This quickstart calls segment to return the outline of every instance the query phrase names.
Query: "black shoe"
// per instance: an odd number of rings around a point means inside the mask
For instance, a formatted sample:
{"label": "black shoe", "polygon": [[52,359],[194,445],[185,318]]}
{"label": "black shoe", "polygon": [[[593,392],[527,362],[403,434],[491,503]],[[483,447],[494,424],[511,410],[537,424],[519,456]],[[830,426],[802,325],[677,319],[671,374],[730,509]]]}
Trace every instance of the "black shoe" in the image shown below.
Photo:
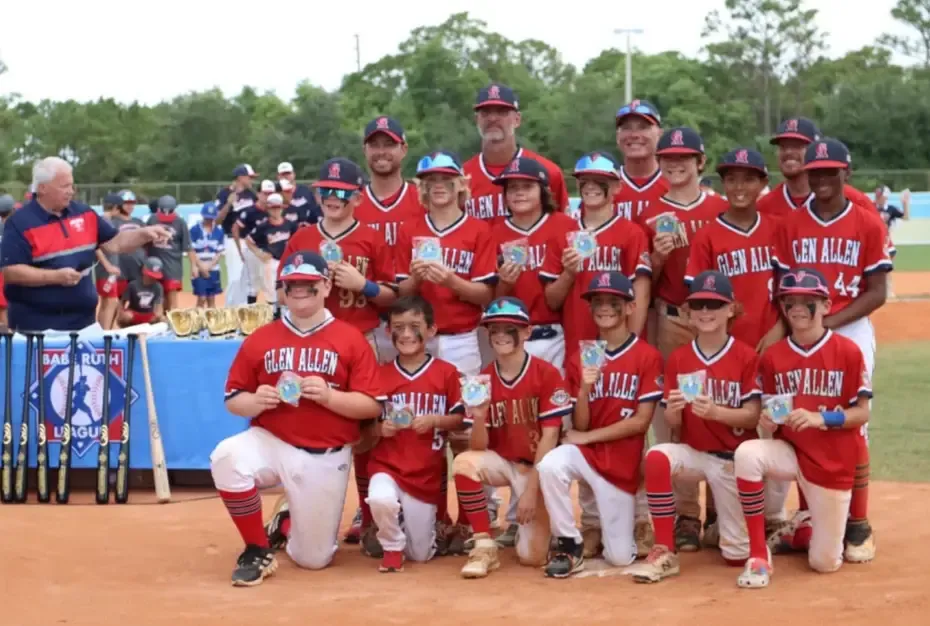
{"label": "black shoe", "polygon": [[551,555],[548,563],[545,568],[545,576],[555,578],[567,578],[584,569],[583,543],[576,542],[574,538],[566,537],[559,537],[557,540],[557,545]]}
{"label": "black shoe", "polygon": [[702,546],[701,539],[701,535],[702,525],[699,519],[681,515],[676,519],[675,533],[676,547],[679,552],[695,552],[700,550]]}
{"label": "black shoe", "polygon": [[237,566],[232,575],[231,581],[233,586],[256,586],[262,583],[265,578],[273,574],[276,570],[278,565],[273,552],[270,548],[264,548],[254,545],[248,545],[237,561]]}
{"label": "black shoe", "polygon": [[279,501],[271,518],[265,526],[265,529],[271,549],[276,551],[282,549],[287,545],[288,537],[282,530],[283,522],[289,519],[290,515],[287,501],[282,497]]}

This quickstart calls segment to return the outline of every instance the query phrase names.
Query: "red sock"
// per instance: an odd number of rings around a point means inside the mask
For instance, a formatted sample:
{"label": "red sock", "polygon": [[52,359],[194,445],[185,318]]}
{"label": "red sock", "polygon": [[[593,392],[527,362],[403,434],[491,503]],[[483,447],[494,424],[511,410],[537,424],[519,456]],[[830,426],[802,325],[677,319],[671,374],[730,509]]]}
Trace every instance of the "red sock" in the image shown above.
{"label": "red sock", "polygon": [[796,530],[790,541],[791,549],[798,551],[805,551],[809,549],[812,532],[812,526],[809,524],[805,524]]}
{"label": "red sock", "polygon": [[800,511],[807,511],[808,507],[806,499],[799,485],[797,488],[798,494],[798,502],[799,500],[798,509]]}
{"label": "red sock", "polygon": [[655,537],[655,543],[674,551],[676,550],[674,530],[676,507],[672,486],[670,462],[668,458],[663,452],[651,451],[645,457],[645,485],[649,512],[653,522]]}
{"label": "red sock", "polygon": [[441,521],[448,525],[454,525],[455,521],[451,517],[448,508],[448,464],[444,464],[444,468],[441,481],[439,500],[437,504],[437,514],[436,519]]}
{"label": "red sock", "polygon": [[232,492],[217,490],[226,507],[244,542],[248,545],[254,545],[265,548],[269,547],[268,539],[265,532],[262,514],[262,502],[256,487],[244,492]]}
{"label": "red sock", "polygon": [[369,475],[368,471],[369,451],[354,455],[354,463],[355,477],[360,507],[362,515],[361,528],[366,529],[372,525],[373,520],[370,508],[366,501],[368,495]]}
{"label": "red sock", "polygon": [[753,481],[737,477],[737,484],[740,500],[747,526],[750,543],[750,558],[758,558],[768,562],[768,554],[765,527],[765,506],[764,481]]}
{"label": "red sock", "polygon": [[291,519],[289,515],[288,517],[281,522],[280,531],[284,536],[289,538],[290,534]]}
{"label": "red sock", "polygon": [[870,460],[868,446],[864,438],[858,437],[857,462],[851,499],[849,521],[854,523],[866,521],[868,517],[868,508],[870,465]]}
{"label": "red sock", "polygon": [[490,533],[490,520],[487,508],[487,500],[482,484],[462,475],[455,475],[454,479],[459,501],[460,510],[468,521],[474,533]]}

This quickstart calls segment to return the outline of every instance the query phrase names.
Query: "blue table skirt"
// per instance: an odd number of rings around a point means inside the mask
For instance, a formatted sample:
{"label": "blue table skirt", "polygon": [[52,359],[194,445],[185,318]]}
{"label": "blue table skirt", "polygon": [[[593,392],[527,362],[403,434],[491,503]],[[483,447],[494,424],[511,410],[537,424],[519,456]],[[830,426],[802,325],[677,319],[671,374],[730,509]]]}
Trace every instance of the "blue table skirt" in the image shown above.
{"label": "blue table skirt", "polygon": [[[184,340],[163,337],[148,339],[148,355],[154,396],[168,469],[173,470],[209,469],[209,454],[219,441],[248,428],[248,420],[227,413],[223,401],[224,386],[229,367],[241,343],[240,339]],[[91,343],[81,343],[75,374],[72,468],[96,468],[99,431],[103,413],[103,341],[96,340]],[[52,467],[56,465],[64,412],[68,373],[68,338],[46,339],[43,386],[46,392],[46,418]],[[136,469],[152,468],[141,352],[137,342],[131,391],[132,405],[130,417],[130,466]],[[111,465],[115,467],[126,392],[126,339],[114,339],[110,364],[109,417],[111,448]],[[23,407],[26,340],[18,335],[14,340],[12,397],[14,451],[18,446]],[[29,396],[31,428],[30,465],[35,466],[35,434],[38,412],[38,384],[36,380],[36,357],[33,351],[33,371]],[[6,339],[0,341],[0,415],[5,405],[5,358]]]}

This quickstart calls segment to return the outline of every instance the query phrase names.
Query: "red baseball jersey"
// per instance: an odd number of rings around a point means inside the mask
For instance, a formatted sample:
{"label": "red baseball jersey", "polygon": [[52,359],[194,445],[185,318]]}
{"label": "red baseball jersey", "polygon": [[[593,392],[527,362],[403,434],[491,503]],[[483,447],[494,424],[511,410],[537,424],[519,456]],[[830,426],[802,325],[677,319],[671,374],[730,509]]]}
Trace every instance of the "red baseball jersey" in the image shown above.
{"label": "red baseball jersey", "polygon": [[702,192],[696,201],[688,205],[683,205],[664,197],[652,204],[641,216],[640,221],[651,244],[656,234],[654,218],[667,213],[673,214],[679,221],[683,228],[683,232],[675,235],[675,247],[666,260],[661,270],[661,274],[655,287],[655,296],[675,306],[680,306],[689,294],[685,279],[690,251],[689,248],[697,232],[729,207],[727,201],[716,195],[710,195]]}
{"label": "red baseball jersey", "polygon": [[[770,395],[779,394],[793,394],[792,407],[815,411],[843,410],[855,404],[859,398],[872,398],[871,384],[861,351],[853,341],[828,330],[821,339],[811,346],[801,346],[789,337],[773,345],[762,355],[759,366],[763,392]],[[808,481],[828,489],[847,490],[852,488],[857,460],[857,438],[863,437],[859,429],[826,429],[811,428],[798,432],[786,426],[780,426],[774,437],[786,440],[795,447],[800,471]]]}
{"label": "red baseball jersey", "polygon": [[[469,184],[471,197],[466,204],[466,212],[474,218],[494,224],[508,216],[509,212],[505,205],[503,195],[503,187],[494,184],[494,180],[510,162],[496,166],[491,166],[485,163],[483,155],[479,153],[467,161],[463,166],[466,176],[470,177]],[[521,157],[532,158],[540,163],[549,174],[549,185],[553,199],[558,209],[565,211],[569,205],[569,199],[563,173],[557,164],[536,153],[524,148],[519,148],[511,159]]]}
{"label": "red baseball jersey", "polygon": [[[633,334],[629,339],[615,351],[609,352],[598,381],[593,385],[588,395],[590,418],[589,430],[604,428],[634,415],[642,402],[658,402],[662,397],[662,358],[657,350]],[[595,471],[617,487],[634,495],[640,483],[642,458],[646,435],[636,436],[579,446],[585,458]],[[566,372],[569,389],[574,398],[578,396],[582,377],[580,354],[577,350],[566,359]]]}
{"label": "red baseball jersey", "polygon": [[773,261],[779,270],[786,271],[799,266],[809,267],[821,271],[831,287],[831,314],[841,310],[858,297],[865,287],[865,282],[870,274],[891,271],[893,267],[888,248],[886,230],[877,213],[848,201],[845,210],[827,222],[815,214],[810,203],[788,220],[781,220],[776,233]]}
{"label": "red baseball jersey", "polygon": [[[679,388],[677,376],[700,371],[706,371],[706,377],[703,395],[709,396],[716,405],[729,408],[739,408],[748,401],[760,398],[762,393],[758,381],[758,356],[754,349],[731,336],[722,349],[712,355],[705,355],[698,346],[696,340],[674,350],[670,355],[665,368],[665,390],[663,404],[667,401],[670,391]],[[713,420],[704,419],[694,414],[689,404],[682,411],[681,442],[703,452],[733,452],[744,441],[757,438],[756,429],[731,428]]]}
{"label": "red baseball jersey", "polygon": [[[379,384],[378,365],[372,349],[360,331],[350,324],[328,315],[324,322],[309,330],[302,331],[295,327],[286,316],[261,328],[245,338],[232,363],[225,386],[226,400],[242,392],[254,393],[261,385],[275,386],[283,372],[291,372],[301,377],[319,376],[333,389],[348,392],[358,392],[376,398],[382,395]],[[289,444],[299,447],[327,448],[351,444],[360,439],[360,421],[346,418],[312,401],[301,398],[297,407],[282,402],[275,408],[266,410],[251,420],[251,425],[263,428]]]}
{"label": "red baseball jersey", "polygon": [[535,464],[537,449],[543,427],[561,429],[562,417],[572,412],[573,403],[560,373],[553,365],[526,353],[526,359],[520,373],[512,380],[505,380],[500,375],[495,361],[481,372],[491,377],[491,400],[488,418],[489,449],[509,461],[522,463]]}
{"label": "red baseball jersey", "polygon": [[[597,329],[591,316],[588,303],[581,297],[591,281],[598,274],[608,271],[621,272],[632,280],[640,275],[651,276],[651,266],[648,241],[644,232],[637,224],[618,215],[593,231],[597,244],[597,253],[583,262],[573,286],[562,307],[562,321],[567,349],[569,353],[576,348],[579,340],[596,339]],[[555,281],[563,271],[562,256],[568,245],[567,233],[573,230],[586,230],[583,217],[560,237],[553,239],[539,275],[543,281]]]}
{"label": "red baseball jersey", "polygon": [[523,239],[527,241],[529,254],[528,264],[514,285],[510,295],[520,299],[528,308],[532,325],[559,324],[561,316],[560,312],[551,310],[547,305],[544,294],[544,285],[540,274],[547,256],[547,248],[551,245],[564,247],[565,233],[578,229],[576,221],[564,213],[543,214],[531,228],[524,230],[506,218],[491,228],[496,252],[499,258],[503,251],[502,246],[509,242]]}
{"label": "red baseball jersey", "polygon": [[[759,199],[757,203],[757,210],[761,213],[781,218],[796,211],[809,201],[813,197],[813,193],[798,197],[791,196],[785,183],[780,183],[769,193]],[[873,210],[877,213],[877,209],[873,201],[866,195],[847,183],[844,188],[844,195],[854,203]]]}
{"label": "red baseball jersey", "polygon": [[[298,230],[289,240],[282,259],[286,259],[290,254],[303,250],[319,252],[324,242],[335,242],[342,250],[344,260],[356,268],[367,279],[384,285],[393,286],[397,283],[390,249],[384,242],[380,234],[357,220],[342,233],[335,234],[326,232],[322,221]],[[380,323],[378,308],[362,294],[339,288],[334,283],[325,305],[336,318],[350,323],[364,333],[376,328]]]}
{"label": "red baseball jersey", "polygon": [[[414,246],[413,239],[419,237],[439,238],[444,264],[464,280],[493,284],[497,277],[496,272],[497,265],[489,225],[463,214],[456,222],[444,229],[436,228],[428,215],[404,224],[400,232],[396,255],[397,278],[399,283],[409,277]],[[430,303],[436,312],[437,331],[442,334],[459,334],[476,329],[483,310],[476,305],[461,300],[451,288],[429,282],[422,282],[419,288],[419,294]]]}
{"label": "red baseball jersey", "polygon": [[[422,435],[409,428],[403,428],[391,437],[380,439],[372,451],[368,465],[370,477],[379,471],[389,474],[404,492],[424,502],[433,503],[439,498],[442,479],[446,469],[445,440],[446,432],[438,429]],[[447,362],[430,356],[420,368],[413,372],[408,372],[395,360],[380,367],[380,383],[383,394],[379,399],[384,402],[386,411],[395,403],[408,406],[415,415],[446,415],[465,412],[460,400],[461,378],[456,367]]]}
{"label": "red baseball jersey", "polygon": [[667,193],[668,185],[658,169],[650,176],[644,178],[640,177],[631,177],[622,166],[618,169],[621,179],[621,185],[620,189],[614,198],[614,201],[618,214],[629,220],[638,222],[641,215]]}
{"label": "red baseball jersey", "polygon": [[688,284],[703,271],[713,270],[721,272],[730,279],[736,299],[742,307],[742,314],[733,321],[730,332],[734,337],[752,346],[756,346],[763,336],[774,326],[778,319],[778,312],[773,302],[773,291],[776,273],[771,263],[777,225],[774,217],[757,214],[755,223],[746,231],[729,223],[722,214],[696,233],[691,245],[685,280]]}
{"label": "red baseball jersey", "polygon": [[384,241],[393,254],[396,245],[399,232],[399,227],[403,222],[417,219],[425,214],[425,210],[419,201],[418,191],[415,185],[409,182],[405,181],[399,191],[389,198],[381,200],[377,199],[369,184],[364,188],[361,194],[361,203],[355,208],[355,215],[356,219],[377,231],[383,233]]}

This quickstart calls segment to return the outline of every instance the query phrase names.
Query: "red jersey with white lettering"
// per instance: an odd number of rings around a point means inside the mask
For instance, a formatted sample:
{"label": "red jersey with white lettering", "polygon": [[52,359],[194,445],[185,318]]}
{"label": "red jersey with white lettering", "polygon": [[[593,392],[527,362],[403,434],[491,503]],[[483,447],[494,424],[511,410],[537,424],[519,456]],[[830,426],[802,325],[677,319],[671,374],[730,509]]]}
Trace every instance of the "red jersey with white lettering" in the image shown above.
{"label": "red jersey with white lettering", "polygon": [[730,334],[751,346],[756,346],[762,338],[777,322],[779,314],[773,302],[773,290],[776,273],[772,263],[772,251],[774,246],[777,223],[773,216],[757,214],[754,224],[745,230],[731,223],[721,214],[699,231],[692,241],[685,280],[688,284],[703,271],[713,270],[721,272],[730,279],[735,298],[741,304],[742,312],[732,323]]}
{"label": "red jersey with white lettering", "polygon": [[466,211],[471,217],[494,224],[502,220],[510,214],[505,205],[503,195],[503,187],[493,184],[495,179],[513,159],[520,157],[530,158],[539,162],[548,174],[551,194],[557,209],[564,212],[569,207],[569,198],[563,174],[559,166],[539,154],[524,148],[519,148],[513,157],[506,163],[495,166],[488,165],[484,159],[483,154],[479,153],[464,163],[463,170],[468,177],[471,197],[466,204]]}
{"label": "red jersey with white lettering", "polygon": [[[587,398],[590,418],[589,430],[604,428],[634,415],[642,402],[658,402],[662,397],[662,360],[659,351],[632,334],[627,341],[615,351],[608,351],[606,362],[596,383],[592,386]],[[640,483],[642,458],[646,435],[642,434],[615,440],[578,446],[588,463],[602,476],[615,486],[631,494],[635,494]],[[570,393],[578,399],[582,376],[580,353],[576,351],[566,361],[566,374]]]}
{"label": "red jersey with white lettering", "polygon": [[778,269],[784,271],[800,266],[819,270],[827,280],[831,288],[831,314],[844,309],[864,290],[869,275],[878,272],[890,272],[893,266],[887,247],[886,230],[877,213],[848,201],[840,214],[825,222],[813,211],[817,201],[812,201],[790,219],[781,221],[777,230],[773,261]]}
{"label": "red jersey with white lettering", "polygon": [[688,291],[685,279],[691,243],[698,231],[728,208],[727,201],[716,195],[710,195],[703,192],[692,204],[683,205],[664,197],[654,203],[641,215],[640,222],[645,230],[651,246],[656,234],[655,229],[655,219],[661,214],[672,214],[678,219],[682,229],[675,237],[675,247],[669,255],[661,269],[661,274],[655,286],[654,297],[662,299],[672,305],[681,306],[687,297]]}
{"label": "red jersey with white lettering", "polygon": [[561,428],[562,417],[571,413],[573,408],[572,398],[567,391],[561,374],[553,365],[526,353],[524,365],[520,373],[512,380],[505,380],[500,375],[496,362],[492,363],[481,372],[491,378],[491,399],[488,417],[489,449],[509,461],[535,465],[537,450],[543,428]]}
{"label": "red jersey with white lettering", "polygon": [[782,182],[769,192],[757,200],[757,210],[760,214],[767,215],[780,219],[795,212],[800,208],[809,200],[812,195],[810,193],[804,196],[796,197],[791,196],[789,192],[786,184]]}
{"label": "red jersey with white lettering", "polygon": [[[433,503],[438,499],[446,466],[445,444],[446,432],[438,429],[420,435],[411,428],[402,428],[392,437],[381,438],[372,450],[368,464],[369,476],[382,472],[390,475],[404,492],[424,502]],[[380,367],[381,401],[385,403],[385,411],[391,410],[393,404],[406,405],[416,416],[464,413],[464,407],[460,401],[461,378],[456,367],[445,361],[429,356],[426,362],[413,372],[406,371],[396,360]]]}
{"label": "red jersey with white lettering", "polygon": [[630,176],[622,165],[618,170],[622,183],[620,189],[613,199],[618,213],[627,219],[639,223],[639,219],[642,214],[668,192],[668,185],[658,169],[650,176],[644,178]]}
{"label": "red jersey with white lettering", "polygon": [[[707,372],[702,395],[709,396],[718,407],[740,408],[747,402],[760,398],[762,392],[758,382],[758,356],[754,349],[731,336],[719,351],[711,355],[704,355],[695,340],[674,350],[670,355],[665,367],[665,389],[663,405],[667,402],[670,390],[679,389],[678,376],[701,371]],[[757,438],[756,429],[731,428],[719,422],[694,415],[690,404],[683,409],[680,441],[701,452],[733,452],[744,441]]]}
{"label": "red jersey with white lettering", "polygon": [[364,224],[383,234],[384,241],[393,254],[396,245],[399,232],[399,226],[405,221],[417,219],[425,214],[425,210],[419,201],[418,190],[413,183],[405,181],[399,191],[388,198],[382,199],[377,198],[369,185],[364,187],[361,194],[361,201],[354,211],[355,218]]}
{"label": "red jersey with white lettering", "polygon": [[[283,372],[291,372],[303,378],[313,376],[321,377],[333,389],[345,392],[358,392],[374,398],[382,395],[378,377],[378,364],[370,345],[360,331],[350,324],[336,319],[328,311],[326,319],[314,328],[302,332],[294,326],[287,315],[259,329],[244,339],[231,365],[225,387],[225,396],[227,400],[242,392],[254,393],[261,385],[275,386]],[[289,444],[299,447],[327,448],[351,444],[360,439],[360,421],[346,418],[315,402],[301,398],[297,407],[284,402],[271,409],[267,409],[251,420],[251,425],[263,428]]]}
{"label": "red jersey with white lettering", "polygon": [[[328,233],[323,225],[323,221],[298,230],[289,240],[282,259],[300,250],[319,251],[324,241],[338,244],[342,251],[344,261],[355,267],[367,280],[389,286],[397,285],[391,253],[380,234],[356,220],[342,233]],[[338,287],[334,283],[325,305],[336,318],[350,323],[364,333],[380,326],[379,311],[375,305],[362,294]]]}
{"label": "red jersey with white lettering", "polygon": [[[823,411],[844,410],[860,400],[872,397],[871,384],[861,351],[852,340],[828,330],[821,339],[811,346],[801,346],[789,337],[773,345],[762,356],[759,364],[763,394],[793,394],[792,407],[816,412]],[[852,488],[857,462],[857,441],[862,435],[859,428],[821,429],[811,428],[798,432],[782,424],[775,433],[775,438],[787,440],[795,449],[801,474],[810,482],[829,489],[848,490]]]}
{"label": "red jersey with white lettering", "polygon": [[499,258],[503,253],[502,245],[514,241],[525,240],[528,246],[529,258],[527,266],[520,274],[509,295],[520,299],[528,308],[532,325],[548,325],[561,323],[561,312],[551,310],[545,301],[544,286],[540,274],[546,258],[549,245],[558,245],[565,240],[565,233],[577,230],[577,222],[564,213],[547,213],[542,215],[534,225],[524,230],[506,218],[492,227],[495,250]]}
{"label": "red jersey with white lettering", "polygon": [[[399,234],[395,257],[398,283],[409,277],[415,237],[439,238],[444,264],[464,280],[492,284],[497,280],[495,251],[489,225],[463,213],[459,219],[444,229],[437,228],[428,214],[403,225]],[[442,334],[458,334],[474,330],[478,325],[482,312],[481,307],[464,301],[450,288],[424,280],[419,287],[419,294],[431,304],[436,314],[437,331]]]}
{"label": "red jersey with white lettering", "polygon": [[[592,231],[598,247],[595,255],[583,261],[573,286],[562,307],[562,322],[568,351],[574,350],[580,340],[594,340],[598,332],[591,315],[589,305],[582,297],[594,277],[602,272],[617,271],[633,280],[638,276],[651,276],[652,271],[648,243],[645,233],[637,224],[618,215]],[[556,280],[563,271],[562,256],[568,244],[567,233],[576,230],[586,230],[583,217],[560,237],[553,240],[547,251],[546,259],[540,272],[541,279],[548,282]]]}

